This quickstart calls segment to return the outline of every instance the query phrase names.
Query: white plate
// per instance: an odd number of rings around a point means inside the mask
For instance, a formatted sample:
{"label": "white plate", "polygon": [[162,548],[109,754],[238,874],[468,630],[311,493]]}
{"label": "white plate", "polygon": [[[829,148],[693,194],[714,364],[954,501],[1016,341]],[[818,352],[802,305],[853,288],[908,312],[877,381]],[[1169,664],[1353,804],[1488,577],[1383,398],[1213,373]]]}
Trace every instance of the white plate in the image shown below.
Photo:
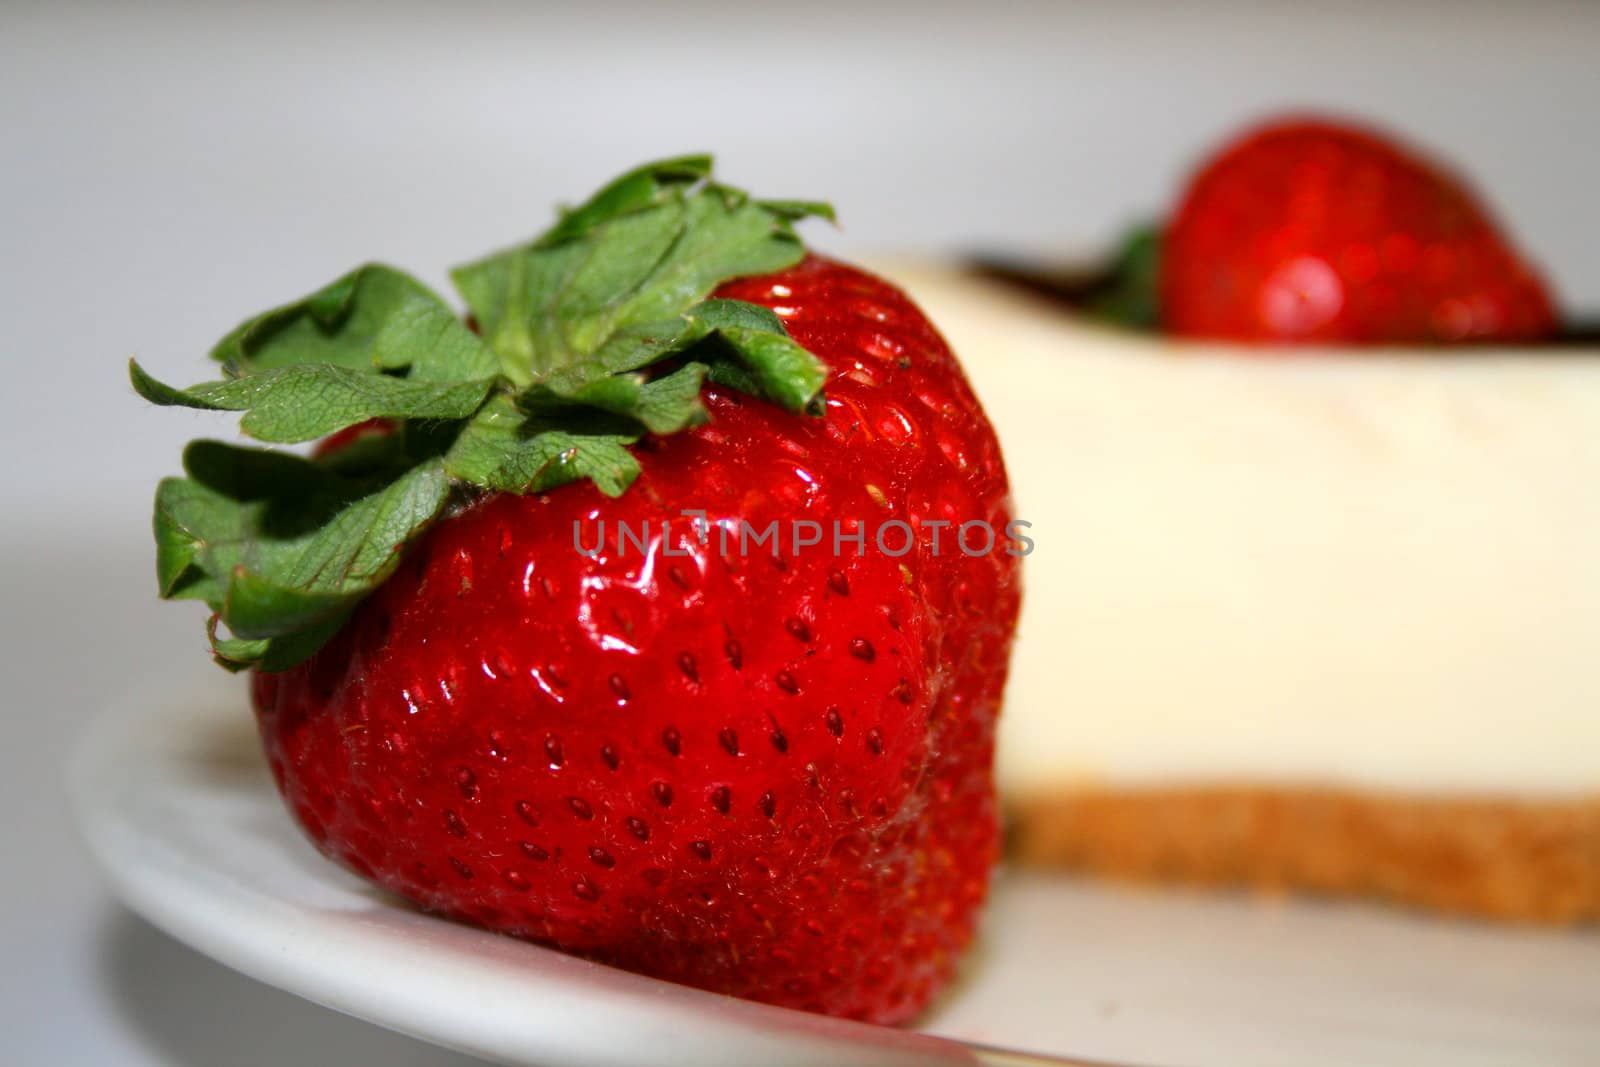
{"label": "white plate", "polygon": [[1159,1067],[1319,1065],[1574,1065],[1600,1062],[1600,933],[1518,930],[1418,918],[1376,908],[1117,889],[1029,875],[1001,877],[966,977],[915,1034],[756,1005],[646,979],[417,913],[324,861],[297,833],[272,789],[240,687],[224,680],[148,692],[103,716],[82,743],[70,772],[73,797],[88,844],[126,904],[176,937],[249,975],[333,1008],[436,1043],[505,1062],[536,1065],[957,1064],[1013,1062],[933,1035],[1026,1051]]}

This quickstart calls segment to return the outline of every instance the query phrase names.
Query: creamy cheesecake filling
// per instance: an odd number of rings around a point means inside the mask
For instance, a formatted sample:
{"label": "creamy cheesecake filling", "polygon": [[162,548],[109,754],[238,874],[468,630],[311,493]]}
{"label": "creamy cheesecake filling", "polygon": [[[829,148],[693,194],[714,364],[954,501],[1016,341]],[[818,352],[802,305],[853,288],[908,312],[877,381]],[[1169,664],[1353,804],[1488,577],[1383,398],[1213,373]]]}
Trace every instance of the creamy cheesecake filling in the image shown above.
{"label": "creamy cheesecake filling", "polygon": [[952,342],[1001,436],[1019,514],[1038,546],[1025,562],[1023,612],[1000,735],[1001,786],[1015,795],[1085,786],[1292,782],[1431,793],[1567,796],[1600,790],[1600,352],[1491,351],[1254,353],[1239,347],[1181,345],[1096,327],[1040,302],[956,273],[896,266],[892,272]]}

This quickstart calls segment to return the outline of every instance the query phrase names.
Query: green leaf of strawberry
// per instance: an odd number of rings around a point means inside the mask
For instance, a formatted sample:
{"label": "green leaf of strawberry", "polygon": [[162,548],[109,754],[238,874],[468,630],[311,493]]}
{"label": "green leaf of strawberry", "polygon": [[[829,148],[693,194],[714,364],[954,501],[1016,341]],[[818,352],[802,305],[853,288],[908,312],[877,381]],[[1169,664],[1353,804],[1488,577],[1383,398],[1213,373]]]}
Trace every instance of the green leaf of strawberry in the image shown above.
{"label": "green leaf of strawberry", "polygon": [[508,398],[496,398],[465,427],[443,459],[451,478],[487,489],[520,493],[541,491],[584,478],[592,479],[604,493],[614,496],[624,492],[640,471],[637,462],[624,446],[641,436],[627,421],[599,410],[576,408],[561,418],[542,418],[525,414]]}
{"label": "green leaf of strawberry", "polygon": [[1152,224],[1136,227],[1125,234],[1115,256],[1098,289],[1089,299],[1088,306],[1093,314],[1114,324],[1134,329],[1156,329],[1160,323],[1158,283],[1160,270],[1161,230]]}
{"label": "green leaf of strawberry", "polygon": [[294,443],[315,440],[341,429],[374,419],[462,419],[470,417],[483,403],[495,379],[489,378],[460,382],[433,381],[368,373],[329,363],[302,363],[227,381],[204,383],[183,390],[168,386],[149,376],[136,362],[130,362],[130,376],[138,394],[156,405],[246,412],[240,425],[247,434],[265,442]]}
{"label": "green leaf of strawberry", "polygon": [[707,182],[690,187],[688,183],[709,176],[709,161],[702,156],[645,166],[614,181],[584,205],[568,213],[552,232],[529,244],[456,269],[451,276],[494,349],[513,364],[525,364],[512,375],[520,382],[586,362],[617,335],[678,317],[730,278],[778,271],[799,261],[804,249],[791,225],[795,218],[821,211],[814,206],[785,201],[770,207],[728,187]]}
{"label": "green leaf of strawberry", "polygon": [[224,364],[230,375],[236,377],[299,364],[329,364],[364,372],[409,370],[411,377],[435,381],[466,381],[490,377],[502,370],[494,354],[459,318],[442,299],[405,273],[380,264],[366,264],[302,299],[251,318],[236,328],[214,347],[210,357]]}
{"label": "green leaf of strawberry", "polygon": [[392,434],[316,460],[201,441],[184,456],[188,477],[163,481],[155,503],[159,583],[164,598],[204,600],[215,614],[210,629],[215,654],[227,666],[283,670],[316,651],[356,603],[385,579],[405,546],[439,516],[450,499],[486,492],[533,492],[588,478],[609,496],[625,492],[640,470],[628,447],[646,434],[673,434],[706,421],[700,390],[707,377],[797,411],[817,412],[827,367],[791,339],[777,315],[748,303],[707,298],[724,281],[791,267],[805,255],[792,223],[812,215],[833,218],[828,206],[806,201],[761,201],[712,180],[710,157],[690,156],[643,166],[616,179],[534,241],[457,269],[452,275],[482,334],[469,327],[439,296],[403,272],[376,263],[360,267],[309,295],[249,319],[214,346],[225,379],[175,389],[130,363],[133,388],[156,405],[243,412],[242,430],[269,443],[305,443],[378,419]]}
{"label": "green leaf of strawberry", "polygon": [[771,401],[793,412],[813,407],[826,378],[827,369],[789,337],[777,315],[767,308],[741,301],[718,299],[703,302],[690,312],[692,322],[726,344],[728,355],[710,362],[710,375],[714,381]]}
{"label": "green leaf of strawberry", "polygon": [[[164,598],[203,600],[236,638],[267,642],[330,628],[398,566],[401,549],[442,512],[452,486],[437,458],[406,469],[391,481],[346,478],[296,456],[200,440],[185,450],[186,478],[167,478],[158,489],[155,514],[158,578]],[[236,642],[225,655],[236,663],[243,649]]]}

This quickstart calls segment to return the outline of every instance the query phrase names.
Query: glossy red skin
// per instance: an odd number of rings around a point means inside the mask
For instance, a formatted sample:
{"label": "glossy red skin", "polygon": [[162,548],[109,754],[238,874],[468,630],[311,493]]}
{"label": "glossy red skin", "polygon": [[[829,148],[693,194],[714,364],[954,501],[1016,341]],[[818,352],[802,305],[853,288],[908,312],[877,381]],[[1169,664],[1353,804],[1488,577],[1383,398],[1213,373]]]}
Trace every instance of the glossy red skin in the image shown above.
{"label": "glossy red skin", "polygon": [[1368,343],[1388,342],[1531,341],[1548,338],[1558,327],[1552,301],[1538,274],[1511,249],[1482,205],[1457,178],[1370,131],[1331,122],[1290,120],[1260,128],[1225,149],[1195,176],[1165,234],[1159,286],[1163,328],[1175,334],[1256,342],[1310,341]]}
{"label": "glossy red skin", "polygon": [[[916,308],[887,283],[814,257],[784,274],[729,284],[721,294],[770,306],[831,369],[825,418],[799,417],[737,394],[709,390],[710,426],[641,445],[642,477],[620,500],[608,500],[586,482],[537,496],[493,496],[434,528],[332,643],[296,670],[254,679],[258,720],[273,772],[290,808],[322,852],[424,908],[664,978],[796,1008],[887,1022],[908,1020],[943,986],[971,933],[998,847],[991,746],[1019,598],[1017,562],[1004,548],[971,558],[946,541],[936,557],[926,539],[908,556],[833,554],[830,543],[781,556],[698,545],[684,507],[763,526],[771,519],[986,519],[1002,532],[1011,515],[998,443],[947,346]],[[653,523],[648,557],[629,544],[619,556],[609,521],[605,552],[590,560],[574,549],[573,521],[593,546],[598,516]],[[665,555],[660,521],[674,523],[671,547],[688,558]]]}

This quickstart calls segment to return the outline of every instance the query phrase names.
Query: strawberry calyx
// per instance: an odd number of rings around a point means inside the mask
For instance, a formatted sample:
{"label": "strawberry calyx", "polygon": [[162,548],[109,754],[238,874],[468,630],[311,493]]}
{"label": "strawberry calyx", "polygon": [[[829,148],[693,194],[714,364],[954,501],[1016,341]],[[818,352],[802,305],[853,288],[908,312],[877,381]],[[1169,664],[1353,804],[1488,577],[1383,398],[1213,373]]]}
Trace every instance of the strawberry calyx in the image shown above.
{"label": "strawberry calyx", "polygon": [[1102,276],[1096,279],[1096,287],[1087,300],[1087,309],[1098,318],[1113,325],[1138,330],[1155,330],[1160,328],[1159,281],[1161,246],[1161,228],[1153,223],[1134,227],[1124,234],[1109,265]]}
{"label": "strawberry calyx", "polygon": [[614,180],[535,240],[457,268],[451,276],[477,329],[418,280],[392,267],[368,263],[306,297],[248,319],[213,347],[223,378],[180,389],[160,382],[130,360],[134,390],[156,405],[240,412],[243,432],[269,445],[316,441],[377,420],[393,429],[311,455],[198,440],[184,451],[185,476],[165,479],[157,490],[154,521],[159,589],[163,598],[202,600],[213,610],[208,629],[217,661],[230,669],[284,670],[305,659],[336,632],[355,605],[393,573],[405,546],[444,514],[450,501],[489,492],[533,493],[586,478],[611,497],[623,493],[640,472],[629,446],[647,434],[673,434],[707,421],[700,390],[707,380],[769,400],[793,412],[819,414],[827,366],[792,340],[776,315],[760,305],[709,296],[724,281],[786,269],[806,254],[793,223],[812,215],[834,218],[826,203],[762,200],[712,180],[712,159],[701,154],[647,164]]}

